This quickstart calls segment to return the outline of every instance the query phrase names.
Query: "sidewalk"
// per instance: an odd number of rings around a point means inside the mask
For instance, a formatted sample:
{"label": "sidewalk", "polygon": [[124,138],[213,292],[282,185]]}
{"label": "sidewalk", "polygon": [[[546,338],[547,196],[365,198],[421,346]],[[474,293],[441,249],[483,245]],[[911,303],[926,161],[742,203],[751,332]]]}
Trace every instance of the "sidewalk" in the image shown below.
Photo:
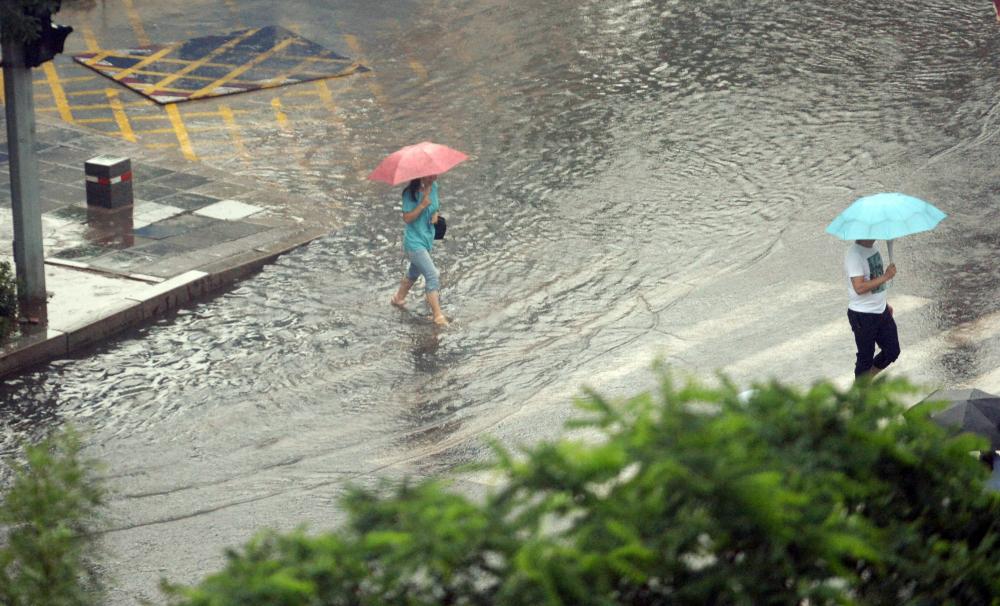
{"label": "sidewalk", "polygon": [[[152,152],[125,141],[74,128],[39,123],[37,133],[49,322],[47,327],[24,327],[21,335],[12,336],[0,351],[0,378],[103,341],[130,328],[137,327],[249,275],[278,256],[336,228],[335,205],[327,201],[310,200],[260,184],[233,181],[233,177],[212,167]],[[86,159],[105,154],[131,158],[135,205],[112,210],[86,207],[84,165]],[[0,259],[12,260],[12,220],[6,145],[0,141]]]}

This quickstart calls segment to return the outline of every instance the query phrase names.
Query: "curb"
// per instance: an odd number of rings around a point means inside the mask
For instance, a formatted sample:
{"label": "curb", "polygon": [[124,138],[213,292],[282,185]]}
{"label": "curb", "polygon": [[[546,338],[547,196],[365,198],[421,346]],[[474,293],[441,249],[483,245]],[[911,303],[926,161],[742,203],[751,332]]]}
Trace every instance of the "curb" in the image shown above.
{"label": "curb", "polygon": [[26,335],[0,349],[0,379],[109,340],[126,331],[146,325],[163,316],[182,307],[219,291],[255,273],[281,255],[325,235],[327,231],[303,230],[268,248],[258,248],[236,256],[207,265],[201,270],[192,270],[150,286],[140,296],[128,296],[110,310],[104,309],[100,317],[83,317],[57,329],[46,328],[44,333]]}

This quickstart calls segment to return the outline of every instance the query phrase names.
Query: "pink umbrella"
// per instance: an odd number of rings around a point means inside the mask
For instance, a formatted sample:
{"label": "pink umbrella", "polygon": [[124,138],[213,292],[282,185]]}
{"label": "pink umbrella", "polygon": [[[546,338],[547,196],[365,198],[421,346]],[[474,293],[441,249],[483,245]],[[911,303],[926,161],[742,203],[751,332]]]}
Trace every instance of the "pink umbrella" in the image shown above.
{"label": "pink umbrella", "polygon": [[397,185],[416,178],[444,173],[466,159],[468,155],[446,146],[426,141],[405,147],[387,156],[372,173],[368,175],[368,179],[382,181],[393,185]]}

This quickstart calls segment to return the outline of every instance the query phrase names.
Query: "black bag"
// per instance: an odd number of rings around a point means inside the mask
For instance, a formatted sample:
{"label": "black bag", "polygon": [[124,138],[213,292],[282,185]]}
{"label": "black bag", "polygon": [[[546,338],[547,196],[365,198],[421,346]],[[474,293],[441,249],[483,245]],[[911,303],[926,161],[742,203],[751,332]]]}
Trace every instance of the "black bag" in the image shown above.
{"label": "black bag", "polygon": [[434,239],[439,240],[443,239],[445,235],[447,227],[446,221],[444,216],[439,214],[437,221],[434,225],[435,231]]}

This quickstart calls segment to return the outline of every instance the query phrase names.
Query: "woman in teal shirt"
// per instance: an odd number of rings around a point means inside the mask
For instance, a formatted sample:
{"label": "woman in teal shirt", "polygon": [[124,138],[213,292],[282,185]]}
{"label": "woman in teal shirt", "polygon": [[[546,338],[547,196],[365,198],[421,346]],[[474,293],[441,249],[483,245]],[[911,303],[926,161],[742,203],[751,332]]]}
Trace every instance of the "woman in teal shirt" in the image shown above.
{"label": "woman in teal shirt", "polygon": [[418,277],[423,275],[425,280],[425,295],[436,325],[445,325],[449,323],[440,309],[439,294],[440,285],[438,272],[430,255],[434,239],[434,225],[438,220],[439,197],[435,175],[412,180],[402,193],[402,217],[405,223],[403,242],[404,251],[410,263],[397,292],[391,299],[392,304],[403,308],[406,296]]}

